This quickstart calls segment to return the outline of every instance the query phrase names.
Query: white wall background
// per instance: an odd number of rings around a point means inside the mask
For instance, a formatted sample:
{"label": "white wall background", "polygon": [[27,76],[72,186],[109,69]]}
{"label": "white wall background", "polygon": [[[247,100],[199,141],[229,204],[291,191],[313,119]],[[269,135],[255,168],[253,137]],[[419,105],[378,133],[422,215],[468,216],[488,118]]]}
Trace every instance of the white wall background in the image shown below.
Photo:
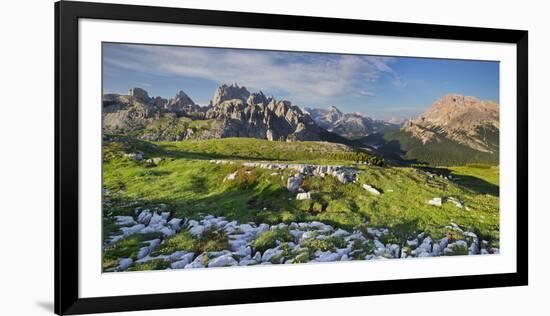
{"label": "white wall background", "polygon": [[[550,51],[550,22],[544,1],[488,1],[465,0],[459,2],[431,1],[378,1],[374,2],[345,0],[334,2],[283,0],[272,1],[218,0],[114,0],[109,2],[144,4],[196,8],[381,20],[525,29],[530,31],[529,59],[530,137],[529,146],[530,186],[529,210],[519,210],[530,214],[530,286],[524,287],[427,293],[230,306],[142,312],[137,312],[132,315],[236,315],[244,314],[263,315],[291,315],[302,313],[321,315],[332,315],[341,313],[366,314],[448,315],[479,314],[544,314],[547,310],[546,300],[550,291],[550,252],[548,246],[549,237],[546,229],[550,220],[545,193],[550,168],[545,165],[549,153],[547,123],[550,114],[547,93]],[[54,61],[53,0],[21,0],[3,3],[0,15],[2,45],[0,51],[0,79],[2,94],[0,105],[0,298],[0,315],[45,315],[53,313],[53,180],[53,97]]]}

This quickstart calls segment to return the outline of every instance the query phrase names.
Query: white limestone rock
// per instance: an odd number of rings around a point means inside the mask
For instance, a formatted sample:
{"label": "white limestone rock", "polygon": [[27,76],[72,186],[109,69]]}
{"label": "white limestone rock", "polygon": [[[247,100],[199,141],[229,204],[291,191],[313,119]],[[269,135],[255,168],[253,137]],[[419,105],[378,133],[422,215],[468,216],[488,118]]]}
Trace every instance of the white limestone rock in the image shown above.
{"label": "white limestone rock", "polygon": [[234,172],[228,175],[224,178],[224,182],[226,181],[230,181],[235,180],[238,173],[237,171]]}
{"label": "white limestone rock", "polygon": [[196,262],[194,261],[190,263],[185,266],[184,269],[199,268],[204,268],[205,266],[200,262]]}
{"label": "white limestone rock", "polygon": [[146,209],[147,210],[143,210],[138,216],[137,221],[142,224],[147,225],[148,225],[152,217],[152,213],[150,210]]}
{"label": "white limestone rock", "polygon": [[261,262],[267,262],[271,260],[274,257],[282,253],[282,250],[280,250],[276,248],[270,248],[265,251],[261,258]]}
{"label": "white limestone rock", "polygon": [[341,255],[337,254],[339,253],[335,253],[328,251],[320,254],[317,258],[318,261],[321,262],[327,262],[338,261],[341,259]]}
{"label": "white limestone rock", "polygon": [[215,258],[209,261],[208,265],[209,269],[211,267],[220,267],[231,266],[235,266],[239,264],[232,256],[231,254],[227,254]]}
{"label": "white limestone rock", "polygon": [[144,229],[145,227],[145,225],[141,224],[136,224],[136,225],[129,227],[121,227],[120,229],[123,233],[124,236],[126,236],[134,234]]}
{"label": "white limestone rock", "polygon": [[362,187],[369,192],[375,195],[379,196],[381,194],[380,191],[379,191],[375,188],[368,184],[363,184]]}
{"label": "white limestone rock", "polygon": [[439,197],[435,197],[428,201],[429,206],[430,205],[437,206],[439,207],[442,206],[442,198]]}
{"label": "white limestone rock", "polygon": [[303,181],[303,176],[300,174],[295,174],[295,175],[288,178],[287,181],[287,189],[292,193],[296,193],[300,187]]}
{"label": "white limestone rock", "polygon": [[198,237],[202,235],[205,231],[206,230],[204,226],[198,225],[193,227],[189,230],[189,233],[196,237]]}
{"label": "white limestone rock", "polygon": [[133,225],[137,224],[137,223],[132,216],[114,216],[114,217],[116,221],[116,225],[122,226],[125,225]]}
{"label": "white limestone rock", "polygon": [[167,224],[173,229],[177,231],[178,230],[181,228],[183,219],[176,218],[172,218]]}
{"label": "white limestone rock", "polygon": [[181,255],[178,261],[172,263],[171,266],[172,269],[183,269],[187,267],[193,260],[194,253],[186,253],[182,255]]}
{"label": "white limestone rock", "polygon": [[125,270],[133,264],[133,259],[129,258],[124,258],[119,261],[119,264],[117,268],[118,271],[123,271]]}

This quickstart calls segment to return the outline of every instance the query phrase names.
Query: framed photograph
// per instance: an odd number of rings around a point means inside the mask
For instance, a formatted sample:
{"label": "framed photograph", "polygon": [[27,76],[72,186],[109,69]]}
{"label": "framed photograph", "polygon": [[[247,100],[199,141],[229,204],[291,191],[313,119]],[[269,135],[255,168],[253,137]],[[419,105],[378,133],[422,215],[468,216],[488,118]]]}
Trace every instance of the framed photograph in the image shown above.
{"label": "framed photograph", "polygon": [[62,1],[55,4],[56,42],[56,219],[55,310],[59,315],[373,295],[527,285],[527,266],[527,31],[173,8]]}

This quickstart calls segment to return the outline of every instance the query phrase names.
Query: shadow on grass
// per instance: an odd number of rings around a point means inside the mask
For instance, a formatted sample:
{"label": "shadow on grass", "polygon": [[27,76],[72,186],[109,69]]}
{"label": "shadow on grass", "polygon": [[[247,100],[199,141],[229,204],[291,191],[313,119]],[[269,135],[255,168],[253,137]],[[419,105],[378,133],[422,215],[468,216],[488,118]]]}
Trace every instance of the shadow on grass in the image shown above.
{"label": "shadow on grass", "polygon": [[126,152],[141,151],[148,157],[158,157],[166,159],[168,158],[179,159],[183,158],[187,159],[204,160],[220,159],[221,160],[251,160],[272,161],[276,159],[244,155],[230,155],[215,153],[200,153],[184,151],[176,146],[166,144],[164,145],[159,145],[127,136],[121,135],[105,134],[103,140],[104,147],[111,143],[121,143]]}
{"label": "shadow on grass", "polygon": [[[478,194],[488,194],[497,197],[499,196],[499,186],[482,179],[473,176],[460,174],[461,175],[454,175],[454,177],[451,181],[457,185]],[[418,167],[418,169],[439,175],[447,177],[453,172],[447,168],[435,167]]]}

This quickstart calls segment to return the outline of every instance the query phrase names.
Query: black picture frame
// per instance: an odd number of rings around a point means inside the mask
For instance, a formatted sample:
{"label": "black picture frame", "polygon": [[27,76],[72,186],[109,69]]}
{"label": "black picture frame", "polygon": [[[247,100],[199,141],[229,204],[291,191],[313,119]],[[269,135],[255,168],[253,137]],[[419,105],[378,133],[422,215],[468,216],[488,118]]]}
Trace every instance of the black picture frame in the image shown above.
{"label": "black picture frame", "polygon": [[[55,312],[60,315],[218,305],[375,295],[528,285],[528,214],[527,210],[528,114],[528,31],[515,30],[344,19],[189,9],[145,6],[62,1],[55,3],[55,244]],[[78,298],[78,211],[79,203],[78,190],[79,168],[78,139],[78,75],[79,42],[78,21],[82,18],[113,20],[202,25],[232,27],[356,34],[488,42],[509,43],[517,45],[517,264],[517,272],[512,273],[346,283],[224,290],[87,298]]]}

